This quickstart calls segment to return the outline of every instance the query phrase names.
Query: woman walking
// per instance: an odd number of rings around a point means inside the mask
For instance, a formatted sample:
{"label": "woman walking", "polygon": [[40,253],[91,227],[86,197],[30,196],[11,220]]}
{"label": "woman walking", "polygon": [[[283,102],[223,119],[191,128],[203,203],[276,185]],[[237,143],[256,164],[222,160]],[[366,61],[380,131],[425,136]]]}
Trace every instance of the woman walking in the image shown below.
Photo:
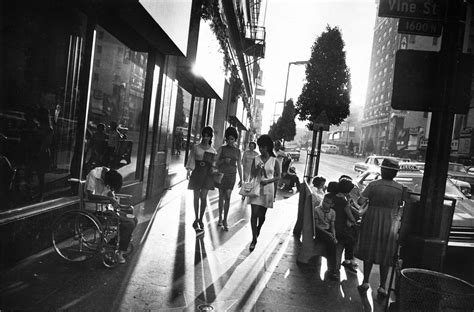
{"label": "woman walking", "polygon": [[207,197],[208,191],[214,189],[214,182],[212,174],[212,168],[214,168],[217,151],[212,147],[213,127],[207,126],[203,128],[201,134],[202,138],[200,143],[194,146],[190,152],[188,161],[186,165],[187,173],[187,179],[189,179],[188,189],[193,190],[194,200],[195,221],[193,223],[193,228],[198,232],[204,232],[203,216],[207,205]]}
{"label": "woman walking", "polygon": [[257,156],[252,166],[251,175],[260,181],[260,195],[256,197],[250,198],[249,202],[251,205],[251,218],[250,220],[252,232],[252,240],[249,249],[252,252],[255,248],[262,226],[265,220],[266,212],[268,208],[273,208],[274,196],[274,182],[278,181],[280,177],[280,167],[273,151],[273,142],[270,136],[266,135],[261,135],[257,141],[260,153],[260,156]]}
{"label": "woman walking", "polygon": [[244,151],[242,158],[243,172],[243,181],[247,182],[249,180],[251,171],[252,164],[254,159],[259,155],[257,151],[255,151],[256,147],[256,143],[254,142],[249,142],[248,146],[248,150]]}
{"label": "woman walking", "polygon": [[373,264],[379,264],[380,268],[380,284],[377,292],[380,297],[387,296],[386,287],[386,281],[390,264],[393,256],[396,250],[396,241],[400,217],[399,208],[399,203],[402,198],[403,186],[399,183],[392,180],[397,175],[398,167],[398,163],[395,159],[385,158],[382,163],[381,168],[381,175],[382,179],[369,183],[362,193],[358,201],[359,204],[363,204],[368,200],[368,208],[362,220],[360,232],[359,247],[356,253],[356,257],[364,261],[364,275],[363,282],[359,287],[359,291],[367,291],[370,286],[369,279]]}
{"label": "woman walking", "polygon": [[240,181],[239,181],[238,186],[240,187],[242,183],[241,151],[235,146],[236,141],[238,137],[238,134],[236,129],[232,127],[228,127],[225,132],[226,145],[221,146],[218,151],[216,164],[219,172],[224,174],[224,175],[221,181],[217,186],[219,190],[219,198],[218,207],[219,213],[218,226],[222,226],[225,231],[228,231],[228,225],[227,220],[230,203],[231,194],[235,184],[236,176],[236,172],[238,172]]}
{"label": "woman walking", "polygon": [[[244,151],[242,158],[243,174],[243,180],[244,182],[248,182],[250,178],[250,176],[252,164],[254,160],[259,154],[255,151],[256,147],[256,143],[251,141],[248,145],[248,150]],[[242,200],[245,200],[245,196],[242,196]]]}

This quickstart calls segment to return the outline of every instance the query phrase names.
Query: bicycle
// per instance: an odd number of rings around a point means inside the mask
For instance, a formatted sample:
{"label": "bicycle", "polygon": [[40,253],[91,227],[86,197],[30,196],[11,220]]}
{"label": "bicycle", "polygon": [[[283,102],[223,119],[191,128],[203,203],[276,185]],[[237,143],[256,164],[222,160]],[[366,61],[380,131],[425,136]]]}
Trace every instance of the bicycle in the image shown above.
{"label": "bicycle", "polygon": [[[120,234],[120,209],[114,208],[110,211],[109,201],[103,200],[88,200],[84,199],[83,189],[82,185],[87,181],[72,178],[67,181],[79,183],[79,187],[80,209],[68,211],[62,214],[54,221],[52,229],[52,240],[55,251],[64,259],[73,262],[80,262],[90,259],[99,254],[102,258],[102,262],[106,267],[111,268],[118,264],[117,254],[119,250]],[[132,197],[131,195],[121,194],[115,194],[116,198],[120,199]],[[133,245],[131,241],[124,255],[130,254],[133,250]],[[85,206],[88,203],[92,203],[95,207],[95,211],[87,210]]]}

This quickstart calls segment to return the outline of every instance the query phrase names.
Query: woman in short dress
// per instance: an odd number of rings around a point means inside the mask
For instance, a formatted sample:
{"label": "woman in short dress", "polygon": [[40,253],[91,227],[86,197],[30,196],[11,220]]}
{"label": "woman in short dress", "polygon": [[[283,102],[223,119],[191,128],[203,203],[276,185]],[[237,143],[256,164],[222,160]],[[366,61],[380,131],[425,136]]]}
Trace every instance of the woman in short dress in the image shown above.
{"label": "woman in short dress", "polygon": [[233,127],[228,127],[225,132],[225,136],[226,144],[222,146],[218,149],[217,160],[216,164],[219,172],[224,174],[222,180],[217,186],[219,190],[219,194],[218,209],[219,213],[218,226],[222,226],[224,231],[228,231],[228,227],[227,220],[230,203],[230,197],[236,181],[236,173],[238,172],[240,181],[237,186],[241,187],[242,181],[241,152],[235,145],[238,135],[237,130]]}
{"label": "woman in short dress", "polygon": [[209,190],[214,190],[214,182],[212,174],[212,169],[215,165],[215,161],[217,152],[212,146],[213,129],[209,125],[203,128],[201,135],[201,142],[193,147],[190,152],[188,161],[186,165],[187,173],[187,177],[189,180],[188,189],[193,190],[194,200],[195,221],[193,223],[193,228],[197,231],[204,232],[204,225],[202,220],[204,215],[207,203],[207,195]]}
{"label": "woman in short dress", "polygon": [[255,248],[262,226],[265,220],[266,213],[268,208],[273,208],[274,196],[274,182],[278,181],[280,177],[280,166],[277,161],[273,150],[274,146],[271,137],[267,135],[263,135],[258,138],[257,143],[261,155],[256,157],[252,167],[251,173],[252,177],[256,177],[260,182],[260,196],[249,198],[249,202],[251,205],[251,218],[250,220],[252,232],[252,240],[249,249],[252,252]]}

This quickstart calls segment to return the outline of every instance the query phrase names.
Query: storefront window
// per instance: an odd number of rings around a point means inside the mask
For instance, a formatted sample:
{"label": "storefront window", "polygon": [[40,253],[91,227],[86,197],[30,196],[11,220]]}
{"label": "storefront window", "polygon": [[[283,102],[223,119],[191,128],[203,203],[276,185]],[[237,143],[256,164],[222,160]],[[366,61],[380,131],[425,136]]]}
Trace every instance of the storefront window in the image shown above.
{"label": "storefront window", "polygon": [[97,166],[107,166],[118,170],[122,175],[125,181],[132,181],[141,178],[141,173],[137,171],[137,159],[140,159],[139,143],[142,136],[141,129],[146,74],[148,54],[144,52],[135,51],[127,46],[101,27],[97,25],[94,57],[88,120],[88,137],[85,158],[87,170]]}
{"label": "storefront window", "polygon": [[12,1],[6,1],[2,8],[10,13],[2,16],[2,78],[0,92],[0,151],[1,171],[0,210],[4,211],[70,195],[70,185],[67,180],[71,175],[71,166],[77,131],[81,131],[79,115],[79,77],[82,70],[86,21],[86,17],[81,13],[70,9],[50,8],[38,6],[32,9]]}

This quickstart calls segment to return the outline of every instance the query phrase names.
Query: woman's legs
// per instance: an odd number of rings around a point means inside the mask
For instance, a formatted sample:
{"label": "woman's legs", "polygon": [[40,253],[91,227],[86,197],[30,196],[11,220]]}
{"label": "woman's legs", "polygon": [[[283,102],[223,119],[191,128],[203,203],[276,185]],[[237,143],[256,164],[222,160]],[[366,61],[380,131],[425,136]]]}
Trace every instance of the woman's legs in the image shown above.
{"label": "woman's legs", "polygon": [[255,244],[257,240],[257,225],[259,210],[261,207],[257,205],[253,205],[252,203],[251,208],[251,216],[250,221],[252,233],[252,243]]}
{"label": "woman's legs", "polygon": [[199,223],[201,227],[202,230],[203,228],[203,222],[202,220],[206,209],[207,203],[207,198],[208,190],[206,189],[201,189],[200,194],[200,206],[199,219]]}
{"label": "woman's legs", "polygon": [[365,290],[368,289],[369,283],[369,278],[372,270],[373,264],[372,262],[363,261],[363,276],[364,274],[363,281],[363,287]]}
{"label": "woman's legs", "polygon": [[198,229],[199,225],[198,226],[199,214],[199,209],[200,203],[199,205],[200,197],[200,190],[193,190],[193,202],[194,206],[195,220],[193,223],[193,227],[196,231]]}
{"label": "woman's legs", "polygon": [[199,209],[200,203],[199,205],[200,195],[200,190],[193,190],[193,202],[194,206],[195,220],[198,220],[199,218]]}
{"label": "woman's legs", "polygon": [[[225,197],[225,190],[219,188],[218,190],[219,190],[218,208],[219,217],[218,218],[218,225],[222,225],[222,213],[224,209]],[[224,220],[226,220],[226,217],[224,217]]]}
{"label": "woman's legs", "polygon": [[224,214],[223,223],[224,229],[227,229],[227,221],[230,204],[230,199],[232,190],[228,190],[230,189],[224,191]]}
{"label": "woman's legs", "polygon": [[259,209],[258,221],[257,230],[256,235],[257,233],[257,237],[259,236],[261,228],[266,218],[266,216],[267,208],[260,206]]}
{"label": "woman's legs", "polygon": [[386,286],[386,282],[388,274],[389,268],[389,266],[381,265],[379,266],[380,270],[380,287],[382,287],[385,291]]}

